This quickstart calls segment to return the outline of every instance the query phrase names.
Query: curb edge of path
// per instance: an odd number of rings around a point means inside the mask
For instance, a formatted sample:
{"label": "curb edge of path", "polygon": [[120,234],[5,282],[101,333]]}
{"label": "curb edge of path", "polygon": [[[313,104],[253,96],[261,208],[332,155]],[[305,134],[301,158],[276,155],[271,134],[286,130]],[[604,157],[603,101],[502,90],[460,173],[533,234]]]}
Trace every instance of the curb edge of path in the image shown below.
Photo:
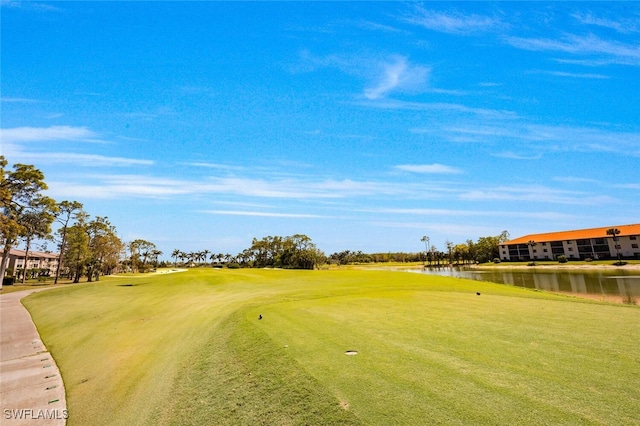
{"label": "curb edge of path", "polygon": [[58,287],[48,287],[5,294],[0,294],[0,425],[32,425],[36,426],[55,425],[66,425],[68,414],[64,384],[55,360],[42,341],[30,313],[20,300],[36,292]]}

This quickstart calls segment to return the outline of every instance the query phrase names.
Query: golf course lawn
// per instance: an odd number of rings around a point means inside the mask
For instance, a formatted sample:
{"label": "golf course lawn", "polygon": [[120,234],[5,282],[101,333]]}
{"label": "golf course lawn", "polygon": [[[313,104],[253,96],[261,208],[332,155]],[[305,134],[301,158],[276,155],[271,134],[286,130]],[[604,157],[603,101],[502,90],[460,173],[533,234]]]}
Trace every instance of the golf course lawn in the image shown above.
{"label": "golf course lawn", "polygon": [[196,269],[179,273],[106,278],[97,283],[64,286],[23,298],[43,339],[56,360],[65,382],[70,425],[201,424],[361,424],[366,425],[413,424],[600,424],[623,425],[640,424],[640,307],[608,304],[483,282],[390,271],[366,270],[301,271]]}

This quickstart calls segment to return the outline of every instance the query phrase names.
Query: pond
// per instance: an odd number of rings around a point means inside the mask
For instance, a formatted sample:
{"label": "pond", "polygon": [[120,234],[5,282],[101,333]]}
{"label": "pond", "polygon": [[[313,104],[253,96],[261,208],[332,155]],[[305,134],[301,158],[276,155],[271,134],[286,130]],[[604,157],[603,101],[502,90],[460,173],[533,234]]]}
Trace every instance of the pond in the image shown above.
{"label": "pond", "polygon": [[640,303],[640,270],[594,270],[590,271],[580,270],[555,270],[543,271],[539,269],[531,271],[498,268],[490,269],[483,269],[459,267],[443,267],[441,268],[422,268],[405,271],[427,274],[454,277],[505,284],[558,293],[565,293],[597,299],[621,301],[627,303]]}

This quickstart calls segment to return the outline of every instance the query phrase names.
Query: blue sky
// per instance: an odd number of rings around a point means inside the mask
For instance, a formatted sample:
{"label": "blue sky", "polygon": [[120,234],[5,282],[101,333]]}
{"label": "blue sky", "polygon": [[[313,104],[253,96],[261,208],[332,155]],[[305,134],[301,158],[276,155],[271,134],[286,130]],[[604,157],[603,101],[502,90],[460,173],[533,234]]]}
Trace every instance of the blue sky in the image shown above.
{"label": "blue sky", "polygon": [[88,214],[109,217],[125,241],[141,238],[154,242],[168,257],[173,249],[236,253],[250,246],[252,237],[307,234],[327,254],[346,249],[374,252],[423,250],[422,235],[442,250],[446,240],[459,243],[508,230],[514,239],[522,234],[640,222],[640,4],[635,2],[602,3],[376,2],[26,2],[2,0],[1,7],[1,151],[11,163],[34,164],[45,173],[52,198],[82,201]]}

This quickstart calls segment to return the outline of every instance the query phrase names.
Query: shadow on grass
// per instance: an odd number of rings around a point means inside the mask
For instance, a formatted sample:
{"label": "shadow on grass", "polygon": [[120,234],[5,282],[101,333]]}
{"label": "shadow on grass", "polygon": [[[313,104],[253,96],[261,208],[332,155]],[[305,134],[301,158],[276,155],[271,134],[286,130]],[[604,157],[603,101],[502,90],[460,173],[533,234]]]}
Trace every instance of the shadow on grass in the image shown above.
{"label": "shadow on grass", "polygon": [[311,376],[294,360],[286,354],[286,350],[274,344],[267,335],[248,320],[242,310],[227,318],[214,332],[208,344],[192,359],[184,365],[171,397],[171,402],[157,420],[161,423],[178,424],[272,425],[277,424],[325,424],[360,425],[360,420],[324,386]]}

